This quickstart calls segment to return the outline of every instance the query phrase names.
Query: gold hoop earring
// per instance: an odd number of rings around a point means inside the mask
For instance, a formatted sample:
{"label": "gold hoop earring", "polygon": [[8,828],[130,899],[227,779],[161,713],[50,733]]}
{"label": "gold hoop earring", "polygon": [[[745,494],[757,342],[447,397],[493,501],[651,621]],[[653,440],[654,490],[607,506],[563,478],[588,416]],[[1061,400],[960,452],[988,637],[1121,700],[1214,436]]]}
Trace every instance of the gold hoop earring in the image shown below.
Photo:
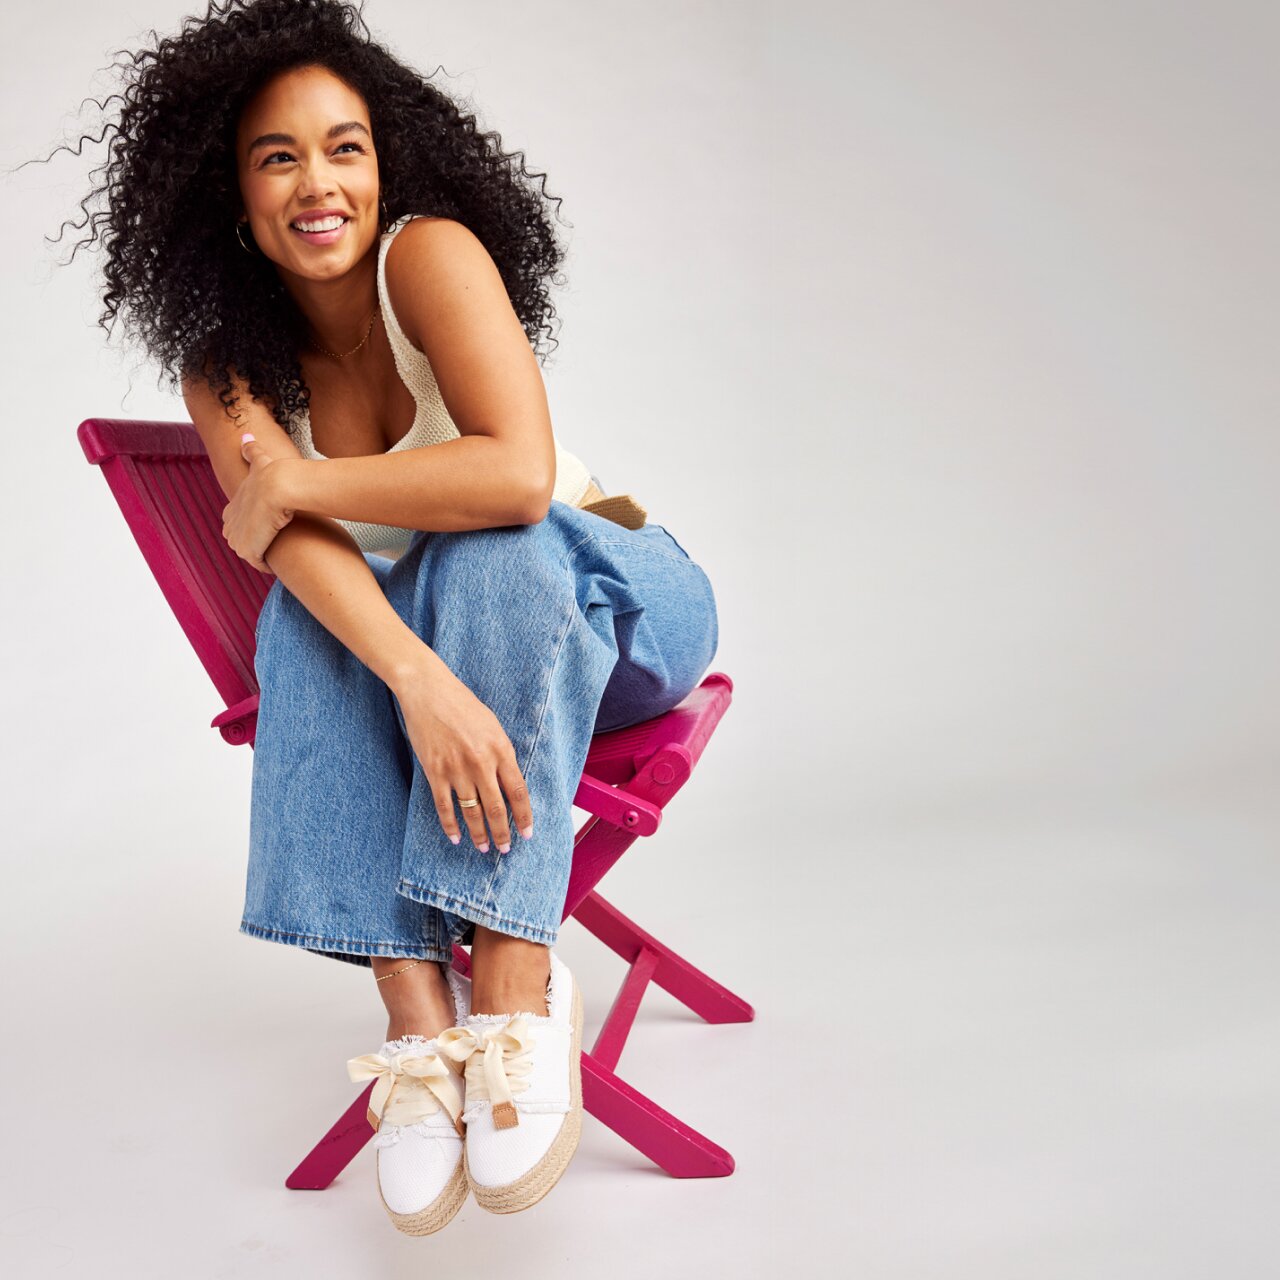
{"label": "gold hoop earring", "polygon": [[245,252],[253,256],[260,256],[260,251],[256,254],[245,242],[241,229],[246,224],[237,220],[235,225],[237,238]]}

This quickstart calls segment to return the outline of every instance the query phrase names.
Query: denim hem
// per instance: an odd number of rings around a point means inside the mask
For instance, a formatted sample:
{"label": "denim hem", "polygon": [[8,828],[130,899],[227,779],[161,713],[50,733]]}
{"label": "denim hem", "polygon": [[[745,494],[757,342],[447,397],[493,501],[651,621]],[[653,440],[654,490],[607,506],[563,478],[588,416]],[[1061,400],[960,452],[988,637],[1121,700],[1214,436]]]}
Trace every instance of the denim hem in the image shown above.
{"label": "denim hem", "polygon": [[402,878],[397,887],[398,893],[413,900],[432,906],[493,930],[554,947],[558,936],[558,930],[549,930],[527,922],[503,917],[476,905],[415,884]]}
{"label": "denim hem", "polygon": [[351,957],[354,963],[367,962],[371,956],[427,959],[435,961],[453,961],[452,947],[447,954],[438,954],[421,943],[399,942],[368,942],[356,939],[328,937],[290,932],[257,925],[242,919],[238,930],[247,935],[334,955],[335,959]]}

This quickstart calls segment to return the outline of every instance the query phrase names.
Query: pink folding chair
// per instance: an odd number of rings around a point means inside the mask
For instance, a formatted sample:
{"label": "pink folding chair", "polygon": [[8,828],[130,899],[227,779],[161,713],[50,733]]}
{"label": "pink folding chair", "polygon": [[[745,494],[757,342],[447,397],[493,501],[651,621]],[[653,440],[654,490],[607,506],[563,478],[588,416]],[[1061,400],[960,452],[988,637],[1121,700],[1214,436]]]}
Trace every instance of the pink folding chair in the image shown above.
{"label": "pink folding chair", "polygon": [[[565,911],[630,965],[592,1049],[582,1054],[583,1107],[669,1173],[678,1177],[722,1177],[734,1171],[733,1156],[625,1082],[615,1071],[648,983],[656,983],[711,1024],[752,1021],[754,1009],[625,916],[595,891],[597,883],[638,837],[655,833],[667,804],[688,780],[732,698],[730,677],[713,671],[675,709],[650,721],[594,736],[573,804],[592,815],[577,833]],[[186,423],[91,419],[79,424],[78,438],[89,462],[99,465],[150,569],[226,707],[211,722],[229,744],[254,744],[259,689],[253,663],[256,620],[274,576],[256,571],[230,549],[221,535],[221,513],[226,501],[195,427]],[[290,1189],[324,1189],[374,1134],[365,1117],[372,1080],[285,1180]],[[454,968],[469,975],[469,953],[455,946]]]}

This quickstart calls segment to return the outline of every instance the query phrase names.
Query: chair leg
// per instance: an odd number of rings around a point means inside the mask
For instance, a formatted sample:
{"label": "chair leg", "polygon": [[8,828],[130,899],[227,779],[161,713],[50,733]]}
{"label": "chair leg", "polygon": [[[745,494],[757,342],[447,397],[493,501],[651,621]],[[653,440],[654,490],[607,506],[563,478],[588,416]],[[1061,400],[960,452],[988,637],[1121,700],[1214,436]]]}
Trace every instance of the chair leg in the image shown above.
{"label": "chair leg", "polygon": [[585,928],[624,959],[633,964],[647,951],[655,957],[650,979],[708,1022],[714,1024],[751,1021],[755,1018],[752,1006],[698,969],[624,915],[595,891],[583,898],[572,914]]}
{"label": "chair leg", "polygon": [[652,937],[596,893],[588,894],[575,910],[573,918],[631,964],[628,973],[600,1029],[592,1052],[582,1054],[584,1108],[675,1177],[714,1177],[731,1175],[735,1167],[732,1155],[625,1083],[614,1071],[649,982],[653,980],[709,1022],[720,1023],[754,1020],[753,1008]]}
{"label": "chair leg", "polygon": [[717,1177],[731,1174],[735,1167],[733,1157],[725,1150],[669,1113],[584,1052],[581,1057],[583,1100],[585,1109],[674,1177]]}
{"label": "chair leg", "polygon": [[324,1136],[287,1178],[285,1184],[288,1189],[326,1189],[374,1135],[367,1117],[369,1102],[375,1083],[371,1081]]}

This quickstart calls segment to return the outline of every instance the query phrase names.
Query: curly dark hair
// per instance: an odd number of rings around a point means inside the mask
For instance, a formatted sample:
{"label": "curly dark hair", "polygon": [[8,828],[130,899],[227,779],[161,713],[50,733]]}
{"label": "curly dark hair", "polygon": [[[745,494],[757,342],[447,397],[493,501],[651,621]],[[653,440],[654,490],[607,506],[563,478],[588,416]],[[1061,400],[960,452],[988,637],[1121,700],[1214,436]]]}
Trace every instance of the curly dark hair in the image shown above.
{"label": "curly dark hair", "polygon": [[233,235],[239,192],[234,143],[239,114],[258,89],[279,73],[300,66],[324,66],[357,91],[367,104],[378,156],[387,225],[410,213],[448,216],[466,225],[490,252],[528,338],[540,360],[555,312],[547,285],[566,282],[558,270],[564,258],[548,208],[545,174],[526,170],[523,152],[505,153],[497,132],[481,132],[474,116],[371,38],[359,5],[333,0],[210,0],[205,16],[186,18],[178,34],[160,39],[152,29],[153,48],[115,51],[111,68],[123,74],[123,90],[95,103],[101,110],[118,101],[118,118],[107,120],[98,137],[82,133],[73,152],[109,139],[107,159],[89,177],[102,179],[80,203],[82,220],[65,219],[52,243],[60,242],[66,227],[87,232],[70,253],[99,241],[105,252],[102,326],[110,336],[118,318],[160,364],[175,390],[185,376],[203,376],[230,412],[234,409],[233,371],[283,428],[310,399],[297,356],[304,334],[302,318],[269,259],[245,254]]}

